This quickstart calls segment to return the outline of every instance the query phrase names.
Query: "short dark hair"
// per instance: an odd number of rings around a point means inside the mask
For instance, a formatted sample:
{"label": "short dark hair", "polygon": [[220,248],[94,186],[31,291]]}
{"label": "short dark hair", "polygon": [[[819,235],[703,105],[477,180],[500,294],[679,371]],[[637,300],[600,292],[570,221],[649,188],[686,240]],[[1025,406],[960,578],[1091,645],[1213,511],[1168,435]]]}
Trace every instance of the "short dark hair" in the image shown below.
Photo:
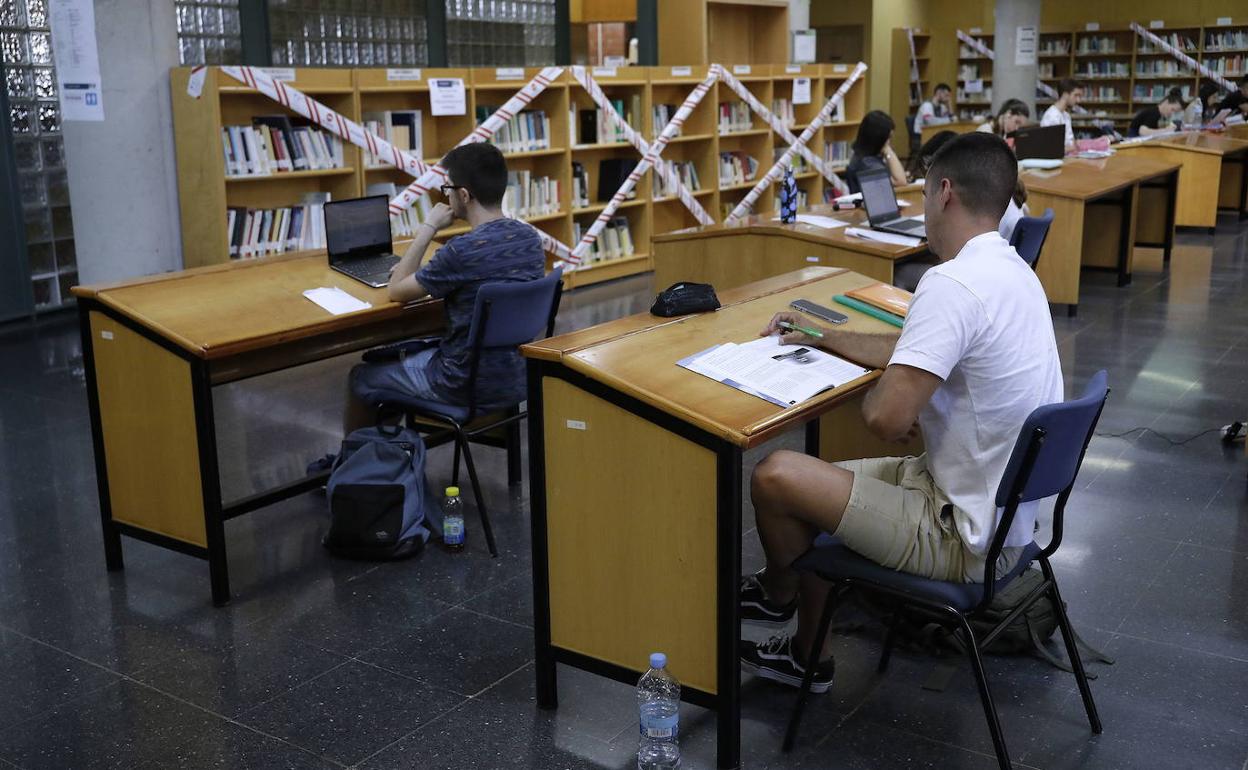
{"label": "short dark hair", "polygon": [[946,143],[936,154],[926,176],[934,182],[944,179],[949,180],[960,203],[969,212],[978,216],[999,220],[1006,210],[1016,188],[1018,175],[1016,157],[1005,141],[993,134],[982,132],[973,132],[960,135]]}
{"label": "short dark hair", "polygon": [[1206,80],[1201,83],[1198,93],[1202,107],[1208,106],[1209,97],[1219,94],[1221,90],[1220,86],[1215,82]]}
{"label": "short dark hair", "polygon": [[930,137],[919,149],[910,160],[908,171],[914,177],[920,177],[925,175],[935,156],[943,146],[956,137],[957,133],[951,130],[942,130]]}
{"label": "short dark hair", "polygon": [[1059,97],[1072,92],[1077,89],[1082,89],[1084,84],[1072,78],[1062,78],[1058,85],[1058,91]]}
{"label": "short dark hair", "polygon": [[1177,87],[1173,87],[1166,94],[1162,101],[1183,106],[1184,102],[1184,98],[1181,89]]}
{"label": "short dark hair", "polygon": [[503,155],[495,145],[483,141],[462,145],[451,150],[443,157],[441,164],[448,172],[454,184],[465,189],[485,207],[493,208],[500,205],[507,186],[507,166]]}
{"label": "short dark hair", "polygon": [[1029,106],[1021,100],[1016,98],[1009,98],[1001,106],[997,114],[998,118],[1008,115],[1017,115],[1027,118],[1031,118],[1031,112]]}
{"label": "short dark hair", "polygon": [[880,110],[872,110],[865,115],[860,125],[852,148],[856,154],[863,156],[879,156],[895,128],[894,120],[886,113]]}
{"label": "short dark hair", "polygon": [[937,84],[934,89],[933,94],[941,91],[952,91],[951,87],[946,83],[941,82]]}

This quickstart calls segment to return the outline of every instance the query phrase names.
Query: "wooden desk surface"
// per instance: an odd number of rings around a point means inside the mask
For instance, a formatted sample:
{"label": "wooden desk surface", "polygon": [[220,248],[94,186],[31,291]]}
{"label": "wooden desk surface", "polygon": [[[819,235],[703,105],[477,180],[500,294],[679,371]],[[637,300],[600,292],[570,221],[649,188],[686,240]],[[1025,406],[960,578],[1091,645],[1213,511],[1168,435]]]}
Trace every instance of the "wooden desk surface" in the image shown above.
{"label": "wooden desk surface", "polygon": [[[867,240],[847,235],[844,228],[829,229],[804,223],[784,224],[775,220],[776,213],[761,215],[752,215],[734,224],[718,224],[682,229],[653,236],[653,242],[665,242],[746,234],[779,235],[836,247],[877,257],[896,260],[927,252],[927,243],[909,247]],[[854,225],[866,226],[865,210],[836,211],[829,205],[817,205],[803,212],[847,221]],[[916,187],[911,191],[908,186],[898,190],[898,198],[911,201],[911,205],[902,211],[905,216],[922,213],[921,201],[916,204],[912,199],[916,189],[921,200],[921,189]]]}
{"label": "wooden desk surface", "polygon": [[1029,169],[1022,172],[1022,177],[1029,191],[1087,201],[1178,169],[1180,164],[1146,157],[1136,154],[1127,156],[1116,154],[1107,158],[1097,159],[1067,158],[1061,167],[1049,170]]}
{"label": "wooden desk surface", "polygon": [[1158,144],[1221,155],[1236,154],[1248,151],[1248,140],[1217,133],[1201,132],[1195,132],[1160,140]]}
{"label": "wooden desk surface", "polygon": [[[662,410],[741,447],[750,448],[836,405],[879,376],[877,371],[786,410],[678,366],[675,362],[718,343],[754,340],[774,313],[785,309],[793,299],[805,298],[831,306],[833,294],[875,283],[873,279],[835,268],[813,267],[734,289],[733,301],[715,312],[664,320],[641,314],[599,327],[534,343],[521,349],[527,357],[561,361],[569,368]],[[851,320],[839,328],[893,335],[898,329],[859,312],[846,311]]]}
{"label": "wooden desk surface", "polygon": [[[196,356],[210,360],[401,316],[406,308],[387,299],[386,289],[374,289],[330,269],[324,255],[256,259],[152,276],[116,284],[73,287],[75,296],[95,299],[171,341]],[[305,290],[320,287],[338,287],[357,298],[372,304],[373,308],[336,317],[301,295]],[[440,303],[428,299],[415,305],[432,313]]]}

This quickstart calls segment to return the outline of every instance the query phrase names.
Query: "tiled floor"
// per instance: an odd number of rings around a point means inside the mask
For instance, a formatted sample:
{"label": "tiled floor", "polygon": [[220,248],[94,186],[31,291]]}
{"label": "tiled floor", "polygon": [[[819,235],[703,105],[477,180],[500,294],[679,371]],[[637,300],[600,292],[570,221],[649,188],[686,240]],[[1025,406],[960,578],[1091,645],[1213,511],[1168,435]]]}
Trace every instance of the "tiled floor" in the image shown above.
{"label": "tiled floor", "polygon": [[[382,565],[335,561],[318,544],[325,522],[323,498],[311,493],[227,525],[235,601],[224,610],[209,606],[205,563],[127,539],[125,573],[104,572],[79,346],[73,317],[0,327],[0,765],[47,768],[502,768],[635,767],[635,705],[631,688],[561,668],[561,709],[550,714],[534,708],[527,496],[507,487],[499,452],[479,453],[504,554],[492,561],[478,536],[457,556],[432,549],[411,562]],[[1093,665],[1105,734],[1090,737],[1072,677],[1034,659],[993,657],[988,664],[1010,749],[1019,767],[1248,768],[1248,505],[1244,448],[1224,449],[1212,433],[1179,446],[1138,432],[1094,439],[1070,509],[1065,543],[1054,561],[1073,616],[1085,637],[1118,659],[1115,666]],[[1162,272],[1155,252],[1140,257],[1132,287],[1117,290],[1108,274],[1085,273],[1080,316],[1055,320],[1069,392],[1100,367],[1109,367],[1113,390],[1100,430],[1107,435],[1145,426],[1178,440],[1248,415],[1248,227],[1224,220],[1217,236],[1183,234],[1170,271]],[[836,686],[813,703],[798,750],[786,757],[777,750],[792,692],[746,678],[742,753],[746,768],[995,767],[972,678],[960,661],[899,651],[888,674],[875,675],[879,630],[871,625],[838,638]],[[345,359],[219,390],[220,453],[230,498],[299,475],[307,460],[335,448]],[[559,321],[564,331],[646,309],[648,277],[570,293]],[[714,715],[690,706],[683,715],[685,767],[714,767]],[[945,692],[924,691],[919,685],[942,664],[959,668]],[[435,450],[430,469],[435,484],[448,477],[449,451]],[[746,566],[757,566],[760,550],[752,532],[746,538]]]}

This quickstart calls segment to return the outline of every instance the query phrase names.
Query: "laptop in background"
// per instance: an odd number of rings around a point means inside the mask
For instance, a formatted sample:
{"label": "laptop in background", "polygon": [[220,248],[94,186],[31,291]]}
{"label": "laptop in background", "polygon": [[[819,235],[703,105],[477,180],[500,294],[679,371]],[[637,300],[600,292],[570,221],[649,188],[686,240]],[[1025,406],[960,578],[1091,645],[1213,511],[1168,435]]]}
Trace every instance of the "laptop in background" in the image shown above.
{"label": "laptop in background", "polygon": [[902,217],[899,210],[889,171],[885,168],[858,172],[858,178],[868,218],[871,228],[879,231],[921,238],[926,238],[924,222]]}
{"label": "laptop in background", "polygon": [[1018,160],[1037,159],[1063,159],[1065,152],[1065,125],[1055,125],[1046,127],[1032,126],[1021,128],[1008,135],[1014,141],[1014,150]]}
{"label": "laptop in background", "polygon": [[388,286],[391,271],[400,259],[393,252],[388,200],[385,194],[353,199],[327,202],[324,206],[324,221],[329,267],[375,288]]}

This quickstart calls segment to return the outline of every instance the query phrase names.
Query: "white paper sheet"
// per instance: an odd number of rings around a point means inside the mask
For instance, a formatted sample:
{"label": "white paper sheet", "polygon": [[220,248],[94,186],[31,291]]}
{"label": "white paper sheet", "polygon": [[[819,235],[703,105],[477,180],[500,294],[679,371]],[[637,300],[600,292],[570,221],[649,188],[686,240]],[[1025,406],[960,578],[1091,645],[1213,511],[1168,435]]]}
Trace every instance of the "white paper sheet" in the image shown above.
{"label": "white paper sheet", "polygon": [[912,247],[917,246],[922,242],[920,238],[855,227],[849,227],[845,234],[865,239],[901,246]]}
{"label": "white paper sheet", "polygon": [[453,116],[466,114],[466,98],[464,82],[462,78],[437,78],[429,80],[431,110],[432,116]]}
{"label": "white paper sheet", "polygon": [[811,104],[811,78],[802,77],[793,79],[792,92],[792,102],[794,105]]}
{"label": "white paper sheet", "polygon": [[825,390],[833,389],[867,374],[869,370],[811,346],[781,344],[779,335],[775,335],[740,344],[726,343],[678,363],[684,367],[780,405],[788,406],[804,401]]}
{"label": "white paper sheet", "polygon": [[371,303],[360,300],[338,287],[320,287],[314,289],[310,289],[303,292],[304,296],[333,315],[340,315],[367,309],[372,307]]}
{"label": "white paper sheet", "polygon": [[[827,229],[834,229],[847,226],[850,222],[830,217],[808,214],[796,214],[796,221],[802,223]],[[779,217],[775,217],[772,221],[781,221]]]}
{"label": "white paper sheet", "polygon": [[104,114],[93,0],[53,0],[48,5],[62,117],[63,121],[104,121]]}

